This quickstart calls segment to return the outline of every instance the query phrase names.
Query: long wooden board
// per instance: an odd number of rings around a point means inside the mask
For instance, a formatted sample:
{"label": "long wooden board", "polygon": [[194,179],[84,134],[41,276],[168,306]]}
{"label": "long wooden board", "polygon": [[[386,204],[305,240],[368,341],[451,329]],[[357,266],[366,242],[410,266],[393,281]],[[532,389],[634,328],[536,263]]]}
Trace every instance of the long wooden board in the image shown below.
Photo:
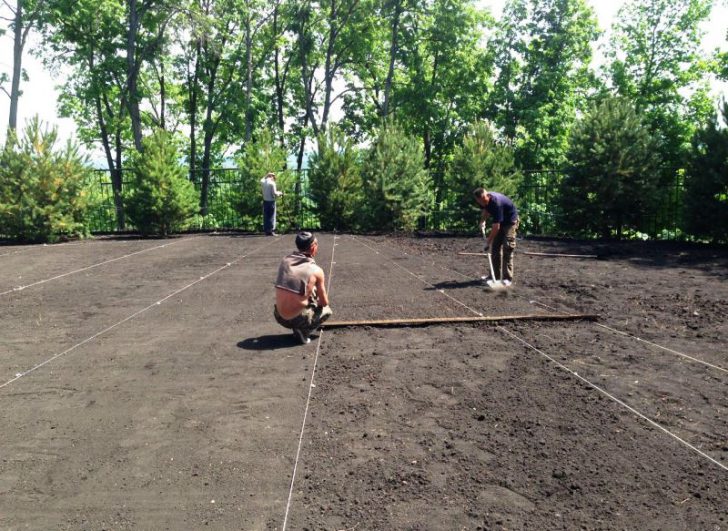
{"label": "long wooden board", "polygon": [[598,255],[588,254],[572,254],[552,253],[530,252],[524,252],[520,254],[535,256],[554,257],[559,257],[582,258],[598,258]]}
{"label": "long wooden board", "polygon": [[[586,254],[573,254],[551,253],[529,252],[523,252],[519,254],[522,254],[534,256],[553,257],[587,258],[598,258],[598,255]],[[486,253],[470,252],[458,252],[457,255],[483,256],[487,256]]]}
{"label": "long wooden board", "polygon": [[542,321],[577,320],[597,320],[599,316],[595,314],[528,314],[523,315],[483,316],[421,318],[391,319],[360,320],[346,321],[328,321],[322,324],[322,328],[326,329],[361,326],[382,327],[426,326],[433,324],[489,322],[525,320]]}

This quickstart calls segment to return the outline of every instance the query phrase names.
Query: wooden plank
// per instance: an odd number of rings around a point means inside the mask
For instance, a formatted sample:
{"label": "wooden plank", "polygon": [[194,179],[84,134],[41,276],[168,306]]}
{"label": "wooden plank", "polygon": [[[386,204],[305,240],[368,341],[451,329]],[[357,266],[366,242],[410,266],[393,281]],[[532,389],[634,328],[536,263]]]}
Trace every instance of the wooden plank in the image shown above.
{"label": "wooden plank", "polygon": [[520,254],[522,254],[534,256],[555,257],[583,258],[598,258],[598,255],[586,254],[572,254],[552,253],[530,252],[524,252]]}
{"label": "wooden plank", "polygon": [[[593,259],[598,258],[598,255],[584,254],[573,254],[551,253],[529,252],[522,252],[522,254],[533,256],[554,257],[586,258],[591,258]],[[458,252],[457,255],[482,256],[487,256],[487,253],[469,252]]]}
{"label": "wooden plank", "polygon": [[416,326],[425,326],[433,324],[464,323],[510,321],[522,320],[545,321],[572,320],[597,320],[599,315],[591,314],[528,314],[523,315],[484,316],[452,317],[420,318],[394,319],[356,320],[350,321],[327,321],[320,326],[325,329],[360,326],[383,327]]}

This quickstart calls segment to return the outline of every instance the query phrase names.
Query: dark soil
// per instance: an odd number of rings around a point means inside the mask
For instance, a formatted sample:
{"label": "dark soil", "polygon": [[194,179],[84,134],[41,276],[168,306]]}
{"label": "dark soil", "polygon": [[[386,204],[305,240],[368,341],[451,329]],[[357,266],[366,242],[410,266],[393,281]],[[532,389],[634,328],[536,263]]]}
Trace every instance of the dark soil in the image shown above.
{"label": "dark soil", "polygon": [[[690,360],[588,322],[516,322],[492,326],[436,326],[408,329],[352,329],[324,333],[312,409],[294,504],[298,508],[292,529],[724,529],[728,526],[728,472],[511,337],[513,333],[723,464],[728,466],[728,373]],[[332,294],[340,319],[473,315],[472,310],[494,315],[563,311],[601,314],[600,323],[722,367],[728,367],[728,255],[725,251],[652,244],[594,245],[553,241],[519,241],[519,251],[601,255],[599,260],[517,255],[517,283],[506,296],[485,291],[474,279],[485,273],[484,258],[457,255],[458,251],[479,252],[477,239],[344,238],[336,248]]]}
{"label": "dark soil", "polygon": [[[487,292],[478,278],[486,271],[483,257],[457,255],[458,251],[480,252],[480,239],[322,235],[318,262],[328,273],[336,320],[577,312],[600,314],[598,322],[530,321],[383,329],[364,327],[325,331],[308,346],[300,346],[272,319],[273,281],[279,258],[292,250],[293,239],[214,233],[167,240],[108,239],[51,246],[0,247],[0,529],[280,529],[286,517],[287,529],[728,529],[728,324],[728,251],[675,244],[632,243],[622,244],[533,240],[518,241],[516,283],[505,295]],[[522,251],[598,254],[598,259],[531,257]],[[298,463],[296,459],[309,390],[310,400]]]}

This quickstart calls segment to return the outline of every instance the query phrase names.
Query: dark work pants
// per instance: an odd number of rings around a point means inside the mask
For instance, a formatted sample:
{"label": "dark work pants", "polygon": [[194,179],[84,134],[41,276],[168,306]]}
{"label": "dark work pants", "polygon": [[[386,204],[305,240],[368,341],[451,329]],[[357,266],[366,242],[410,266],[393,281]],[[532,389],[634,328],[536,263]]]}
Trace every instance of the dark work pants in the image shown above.
{"label": "dark work pants", "polygon": [[275,230],[276,224],[276,201],[263,201],[263,219],[264,231],[267,235],[271,233]]}
{"label": "dark work pants", "polygon": [[514,273],[513,254],[516,247],[516,234],[519,224],[519,219],[513,225],[501,225],[500,229],[493,240],[491,253],[494,271],[497,278],[494,280],[506,280],[513,281]]}

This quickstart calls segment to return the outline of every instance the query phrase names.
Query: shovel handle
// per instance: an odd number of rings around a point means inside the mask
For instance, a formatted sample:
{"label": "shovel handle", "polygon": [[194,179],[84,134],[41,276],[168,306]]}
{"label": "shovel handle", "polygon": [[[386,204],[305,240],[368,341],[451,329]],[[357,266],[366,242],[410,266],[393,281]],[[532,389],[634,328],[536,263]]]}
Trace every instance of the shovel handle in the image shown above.
{"label": "shovel handle", "polygon": [[491,278],[494,282],[497,281],[492,264],[491,253],[489,252],[486,253],[490,270]]}

